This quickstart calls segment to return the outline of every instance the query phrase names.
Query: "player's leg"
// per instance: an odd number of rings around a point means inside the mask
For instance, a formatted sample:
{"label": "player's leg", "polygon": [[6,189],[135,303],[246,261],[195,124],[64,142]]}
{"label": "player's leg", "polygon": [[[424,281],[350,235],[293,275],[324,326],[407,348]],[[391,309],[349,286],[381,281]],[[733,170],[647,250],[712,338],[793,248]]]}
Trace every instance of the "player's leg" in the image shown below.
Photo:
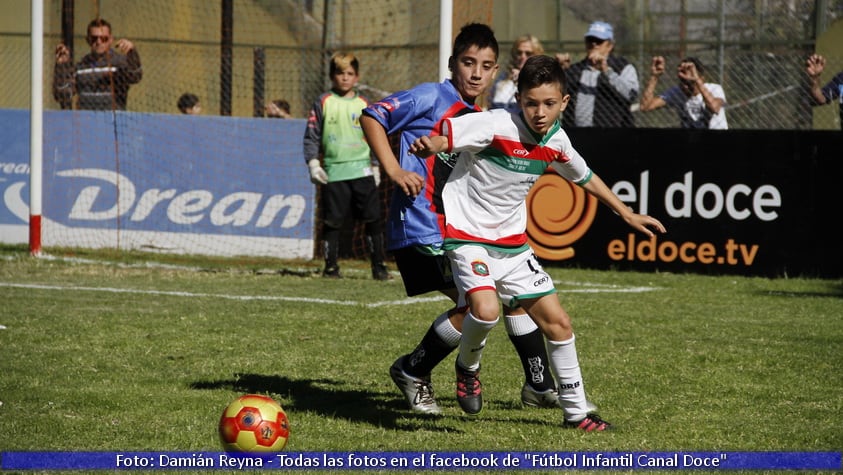
{"label": "player's leg", "polygon": [[377,188],[372,177],[364,177],[350,182],[353,189],[354,214],[355,218],[363,222],[366,243],[371,263],[372,277],[376,280],[388,280],[392,279],[385,264],[385,254],[383,220],[381,213],[381,204]]}
{"label": "player's leg", "polygon": [[330,182],[322,187],[323,235],[323,251],[325,262],[325,267],[323,271],[323,276],[337,278],[341,277],[338,261],[341,231],[342,226],[351,211],[351,188],[348,181],[340,181],[338,182]]}
{"label": "player's leg", "polygon": [[[497,280],[502,300],[510,305],[518,301],[534,320],[546,338],[547,352],[551,368],[558,384],[559,400],[565,414],[563,425],[567,427],[578,427],[588,431],[603,431],[611,426],[594,413],[596,407],[587,400],[576,349],[571,319],[560,303],[552,280],[531,251],[527,251],[502,262],[504,275]],[[530,298],[518,298],[529,294]]]}
{"label": "player's leg", "polygon": [[557,408],[561,407],[555,382],[549,362],[543,333],[522,307],[511,308],[504,305],[504,322],[508,337],[516,350],[524,372],[525,378],[521,393],[522,404],[532,407],[545,408]]}
{"label": "player's leg", "polygon": [[497,295],[494,268],[497,264],[497,259],[490,256],[486,249],[480,246],[465,245],[448,252],[456,285],[462,295],[466,296],[469,311],[464,318],[458,355],[455,364],[457,387],[456,393],[458,402],[463,410],[469,414],[478,414],[482,409],[482,386],[479,379],[481,358],[488,334],[498,322],[500,313],[500,302]]}
{"label": "player's leg", "polygon": [[[405,396],[411,409],[418,412],[437,413],[442,412],[435,400],[431,377],[432,369],[448,356],[458,346],[461,334],[452,322],[456,310],[452,308],[437,317],[412,352],[398,357],[390,368],[390,376]],[[436,248],[422,247],[407,247],[392,251],[408,296],[413,296],[435,291],[440,291],[456,302],[456,291],[454,287],[449,263],[443,254]]]}
{"label": "player's leg", "polygon": [[563,423],[565,427],[578,428],[588,431],[601,431],[609,429],[611,425],[593,412],[597,409],[587,399],[570,317],[560,304],[555,294],[550,294],[531,300],[524,300],[522,304],[543,331],[547,339],[547,350],[552,369],[558,382],[559,398],[565,414]]}

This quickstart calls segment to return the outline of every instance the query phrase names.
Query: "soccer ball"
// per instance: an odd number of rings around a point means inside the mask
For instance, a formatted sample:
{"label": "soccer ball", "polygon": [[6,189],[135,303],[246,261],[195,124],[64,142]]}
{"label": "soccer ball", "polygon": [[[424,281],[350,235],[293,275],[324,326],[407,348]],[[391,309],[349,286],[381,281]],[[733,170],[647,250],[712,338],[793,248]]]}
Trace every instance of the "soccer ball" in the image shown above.
{"label": "soccer ball", "polygon": [[225,450],[231,452],[274,452],[281,451],[286,445],[289,435],[289,425],[286,413],[276,401],[269,397],[261,395],[250,394],[239,397],[228,405],[223,412],[219,422],[219,433],[222,444]]}

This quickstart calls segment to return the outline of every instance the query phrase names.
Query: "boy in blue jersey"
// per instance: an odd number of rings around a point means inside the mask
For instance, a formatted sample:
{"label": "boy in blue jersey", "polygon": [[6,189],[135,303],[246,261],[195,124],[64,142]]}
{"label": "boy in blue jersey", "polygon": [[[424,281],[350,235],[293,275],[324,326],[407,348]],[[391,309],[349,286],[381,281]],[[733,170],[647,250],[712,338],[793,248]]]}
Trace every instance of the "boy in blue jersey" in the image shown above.
{"label": "boy in blue jersey", "polygon": [[[361,124],[371,147],[383,169],[396,186],[389,210],[387,228],[388,248],[395,257],[408,297],[438,290],[456,302],[458,297],[448,261],[442,250],[444,219],[440,192],[456,160],[456,154],[442,154],[423,159],[408,154],[409,147],[420,136],[440,133],[442,120],[482,110],[474,102],[483,95],[497,73],[498,45],[493,31],[486,24],[465,25],[455,39],[449,63],[452,78],[439,83],[425,83],[387,97],[364,110]],[[407,400],[411,410],[427,413],[439,413],[440,409],[435,400],[430,375],[433,368],[459,346],[464,313],[454,307],[436,318],[416,348],[410,354],[399,356],[390,369],[390,375]],[[537,407],[559,407],[558,394],[549,367],[541,331],[522,309],[507,309],[506,328],[522,362],[526,381],[522,387],[521,399],[525,405]],[[395,152],[391,149],[389,135],[400,135],[399,151]]]}
{"label": "boy in blue jersey", "polygon": [[541,328],[546,338],[550,364],[559,384],[559,397],[564,413],[563,426],[591,432],[607,430],[612,426],[597,415],[587,401],[570,317],[560,304],[552,279],[543,269],[529,245],[526,232],[527,212],[525,201],[532,186],[549,167],[599,199],[634,229],[652,237],[651,228],[664,234],[665,228],[656,218],[634,212],[619,199],[578,153],[559,123],[570,97],[566,92],[565,72],[555,58],[539,55],[527,59],[519,75],[517,96],[521,113],[499,110],[445,119],[438,134],[420,137],[410,147],[410,152],[422,157],[440,153],[462,152],[442,192],[446,223],[443,246],[450,260],[460,300],[470,309],[464,320],[456,366],[458,403],[468,414],[478,414],[482,408],[482,393],[478,376],[482,352],[488,334],[498,321],[500,300],[507,306],[521,305]]}
{"label": "boy in blue jersey", "polygon": [[310,170],[311,180],[315,185],[322,185],[323,247],[325,262],[323,276],[337,278],[341,277],[338,261],[339,241],[342,226],[346,218],[350,215],[364,223],[365,235],[372,266],[372,277],[377,280],[388,280],[392,278],[384,263],[385,255],[380,201],[377,191],[379,173],[372,164],[371,152],[359,123],[361,112],[370,103],[354,89],[359,77],[359,63],[357,58],[350,53],[338,52],[331,57],[330,66],[331,90],[321,95],[314,103],[309,114],[303,142],[304,156]]}

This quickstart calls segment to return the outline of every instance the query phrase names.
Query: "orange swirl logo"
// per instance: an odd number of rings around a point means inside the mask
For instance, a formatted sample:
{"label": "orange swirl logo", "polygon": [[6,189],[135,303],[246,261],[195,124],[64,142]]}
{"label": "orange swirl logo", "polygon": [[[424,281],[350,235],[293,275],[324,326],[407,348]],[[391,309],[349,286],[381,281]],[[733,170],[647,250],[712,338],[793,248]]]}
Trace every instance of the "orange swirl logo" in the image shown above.
{"label": "orange swirl logo", "polygon": [[574,257],[575,251],[570,245],[582,237],[589,228],[594,219],[598,204],[597,200],[580,187],[566,180],[556,173],[542,175],[531,189],[526,201],[528,214],[527,230],[529,242],[538,257],[549,260],[566,260]]}

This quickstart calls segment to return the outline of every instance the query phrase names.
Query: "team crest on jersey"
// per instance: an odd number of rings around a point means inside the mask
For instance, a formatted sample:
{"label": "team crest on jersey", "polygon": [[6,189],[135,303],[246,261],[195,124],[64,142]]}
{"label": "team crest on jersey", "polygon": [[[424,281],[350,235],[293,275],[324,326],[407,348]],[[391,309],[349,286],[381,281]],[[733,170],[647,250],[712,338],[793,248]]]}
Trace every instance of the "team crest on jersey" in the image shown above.
{"label": "team crest on jersey", "polygon": [[484,276],[489,276],[489,269],[486,263],[482,261],[472,261],[471,266],[472,270],[475,275]]}
{"label": "team crest on jersey", "polygon": [[451,169],[455,167],[457,160],[458,155],[459,157],[459,152],[453,153],[440,152],[436,155],[439,160],[446,165]]}

